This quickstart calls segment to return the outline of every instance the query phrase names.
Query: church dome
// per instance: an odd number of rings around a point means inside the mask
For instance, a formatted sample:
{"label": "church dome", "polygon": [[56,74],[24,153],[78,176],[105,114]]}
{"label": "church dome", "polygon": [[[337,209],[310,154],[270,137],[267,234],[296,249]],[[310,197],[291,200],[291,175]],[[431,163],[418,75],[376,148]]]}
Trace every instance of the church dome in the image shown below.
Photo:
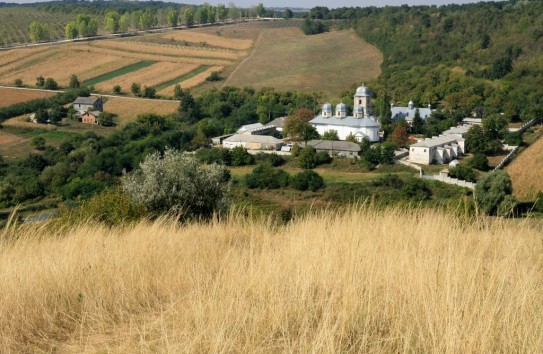
{"label": "church dome", "polygon": [[357,88],[355,96],[363,97],[367,97],[371,96],[371,92],[369,88],[363,84],[363,85]]}
{"label": "church dome", "polygon": [[363,108],[362,106],[356,106],[354,109],[354,113],[364,114],[362,113],[364,113]]}
{"label": "church dome", "polygon": [[339,112],[347,112],[347,108],[345,104],[343,103],[341,103],[336,106],[336,111]]}
{"label": "church dome", "polygon": [[332,112],[332,105],[329,103],[325,103],[322,108],[322,111],[325,112]]}

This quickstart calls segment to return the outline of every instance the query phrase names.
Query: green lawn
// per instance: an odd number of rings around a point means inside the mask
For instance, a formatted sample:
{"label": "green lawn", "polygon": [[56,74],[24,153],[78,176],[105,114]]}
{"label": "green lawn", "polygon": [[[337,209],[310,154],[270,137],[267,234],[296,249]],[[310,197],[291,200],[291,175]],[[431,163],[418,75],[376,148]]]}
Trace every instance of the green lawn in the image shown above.
{"label": "green lawn", "polygon": [[93,86],[99,83],[110,80],[116,77],[130,73],[150,66],[157,62],[151,61],[141,61],[121,68],[86,81],[81,84],[84,86]]}

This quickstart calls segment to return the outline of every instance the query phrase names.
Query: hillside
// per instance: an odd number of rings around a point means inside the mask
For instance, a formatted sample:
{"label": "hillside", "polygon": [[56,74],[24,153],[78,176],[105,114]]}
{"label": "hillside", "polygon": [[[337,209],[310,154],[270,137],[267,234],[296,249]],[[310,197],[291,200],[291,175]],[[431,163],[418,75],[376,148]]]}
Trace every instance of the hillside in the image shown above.
{"label": "hillside", "polygon": [[539,191],[543,191],[543,138],[540,137],[536,142],[526,149],[518,156],[514,159],[512,163],[507,167],[507,171],[511,177],[513,185],[514,196],[522,200],[535,200],[536,196]]}
{"label": "hillside", "polygon": [[284,90],[301,90],[313,92],[322,92],[325,96],[339,97],[341,93],[350,87],[356,87],[362,82],[376,79],[380,73],[380,66],[382,62],[382,55],[377,48],[357,37],[353,30],[337,31],[311,36],[306,36],[297,28],[283,28],[285,29],[263,30],[255,43],[255,48],[251,54],[226,81],[225,85],[263,87],[272,87]]}
{"label": "hillside", "polygon": [[537,226],[479,219],[474,224],[434,211],[390,210],[380,211],[363,208],[336,214],[315,215],[280,227],[269,221],[252,221],[235,218],[203,224],[180,225],[164,221],[111,229],[90,224],[57,232],[40,225],[4,229],[0,242],[0,348],[5,352],[216,352],[262,353],[275,352],[490,352],[543,352],[542,260],[543,248]]}

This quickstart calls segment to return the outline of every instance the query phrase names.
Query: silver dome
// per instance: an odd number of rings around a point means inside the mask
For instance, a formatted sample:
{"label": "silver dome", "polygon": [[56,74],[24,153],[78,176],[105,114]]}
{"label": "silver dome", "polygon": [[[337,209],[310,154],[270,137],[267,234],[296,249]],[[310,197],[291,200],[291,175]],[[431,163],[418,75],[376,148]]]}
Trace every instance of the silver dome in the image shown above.
{"label": "silver dome", "polygon": [[347,110],[347,108],[345,104],[343,103],[341,103],[336,106],[336,111],[341,112],[346,112]]}
{"label": "silver dome", "polygon": [[371,92],[369,88],[367,86],[363,85],[359,87],[358,87],[355,95],[361,97],[367,97],[371,96]]}
{"label": "silver dome", "polygon": [[327,112],[332,112],[332,105],[329,103],[325,103],[322,108],[322,111]]}

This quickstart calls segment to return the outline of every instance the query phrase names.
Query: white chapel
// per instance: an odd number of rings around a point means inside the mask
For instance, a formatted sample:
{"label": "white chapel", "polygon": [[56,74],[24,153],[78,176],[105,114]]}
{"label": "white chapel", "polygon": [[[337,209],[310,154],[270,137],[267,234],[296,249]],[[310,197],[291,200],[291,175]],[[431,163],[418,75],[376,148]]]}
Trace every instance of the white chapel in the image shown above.
{"label": "white chapel", "polygon": [[341,103],[337,105],[334,114],[331,103],[324,103],[321,114],[314,118],[309,123],[316,128],[317,132],[321,135],[328,131],[335,130],[340,140],[344,140],[350,135],[354,136],[357,141],[362,141],[365,137],[371,142],[375,142],[379,141],[380,137],[379,133],[381,125],[372,115],[371,108],[371,92],[367,86],[363,85],[356,90],[354,97],[353,116],[347,116],[347,108],[345,104]]}

